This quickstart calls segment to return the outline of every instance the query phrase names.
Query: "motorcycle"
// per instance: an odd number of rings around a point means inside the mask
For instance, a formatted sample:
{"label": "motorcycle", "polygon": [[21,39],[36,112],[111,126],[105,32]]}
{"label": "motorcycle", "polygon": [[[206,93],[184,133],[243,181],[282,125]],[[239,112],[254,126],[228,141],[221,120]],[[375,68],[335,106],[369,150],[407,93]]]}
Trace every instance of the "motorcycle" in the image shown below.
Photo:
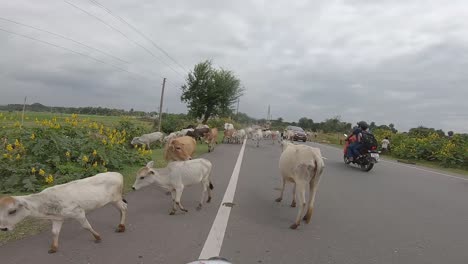
{"label": "motorcycle", "polygon": [[[380,156],[380,151],[377,151],[377,146],[372,146],[369,148],[365,146],[361,147],[360,152],[362,156],[362,158],[354,158],[352,161],[348,159],[347,152],[348,148],[350,144],[356,141],[356,137],[352,136],[349,140],[346,140],[343,152],[344,154],[344,163],[346,164],[350,164],[352,163],[360,167],[362,171],[366,171],[367,172],[371,170],[374,166],[375,164],[379,162]],[[347,133],[343,135],[347,138]]]}

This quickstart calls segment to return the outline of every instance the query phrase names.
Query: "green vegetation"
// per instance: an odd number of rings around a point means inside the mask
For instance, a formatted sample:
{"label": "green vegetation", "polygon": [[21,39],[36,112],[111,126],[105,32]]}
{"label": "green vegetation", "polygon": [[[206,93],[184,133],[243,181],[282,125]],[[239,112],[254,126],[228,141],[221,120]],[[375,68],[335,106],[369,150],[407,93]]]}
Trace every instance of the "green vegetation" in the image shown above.
{"label": "green vegetation", "polygon": [[188,73],[187,84],[182,86],[182,92],[181,101],[186,102],[189,110],[189,115],[203,120],[202,123],[206,124],[210,117],[217,116],[229,116],[232,112],[232,107],[243,93],[243,88],[240,87],[240,80],[230,71],[223,69],[214,69],[210,61],[206,61],[195,65],[193,72]]}

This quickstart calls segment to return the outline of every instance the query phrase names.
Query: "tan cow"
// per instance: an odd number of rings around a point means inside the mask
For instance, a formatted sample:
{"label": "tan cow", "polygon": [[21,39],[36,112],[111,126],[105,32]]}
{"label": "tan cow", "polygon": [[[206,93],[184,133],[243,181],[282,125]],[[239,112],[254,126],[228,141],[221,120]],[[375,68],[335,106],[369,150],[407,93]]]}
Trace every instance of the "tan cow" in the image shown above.
{"label": "tan cow", "polygon": [[206,134],[205,135],[205,141],[208,145],[208,152],[210,152],[214,150],[215,144],[217,144],[218,133],[218,129],[217,128],[213,128]]}
{"label": "tan cow", "polygon": [[184,136],[182,137],[175,138],[171,140],[166,144],[164,152],[164,159],[167,161],[183,161],[192,159],[192,155],[194,154],[196,147],[196,143],[195,139],[189,136]]}

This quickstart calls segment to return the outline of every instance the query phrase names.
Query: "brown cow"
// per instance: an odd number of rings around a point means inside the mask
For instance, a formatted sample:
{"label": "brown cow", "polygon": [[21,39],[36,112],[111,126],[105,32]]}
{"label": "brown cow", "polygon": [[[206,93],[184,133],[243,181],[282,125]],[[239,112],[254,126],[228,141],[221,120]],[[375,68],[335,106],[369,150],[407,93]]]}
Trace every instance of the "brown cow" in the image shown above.
{"label": "brown cow", "polygon": [[167,143],[165,147],[164,154],[164,159],[167,161],[183,161],[192,159],[192,156],[195,151],[196,143],[195,139],[189,136],[184,136],[182,137],[174,138]]}
{"label": "brown cow", "polygon": [[228,130],[224,130],[223,141],[222,139],[223,143],[226,143],[227,140],[227,143],[230,143],[234,141],[233,134],[237,131],[234,129],[230,129]]}
{"label": "brown cow", "polygon": [[217,128],[212,128],[209,132],[205,134],[205,141],[208,145],[208,152],[210,152],[214,150],[215,144],[217,144],[218,130]]}

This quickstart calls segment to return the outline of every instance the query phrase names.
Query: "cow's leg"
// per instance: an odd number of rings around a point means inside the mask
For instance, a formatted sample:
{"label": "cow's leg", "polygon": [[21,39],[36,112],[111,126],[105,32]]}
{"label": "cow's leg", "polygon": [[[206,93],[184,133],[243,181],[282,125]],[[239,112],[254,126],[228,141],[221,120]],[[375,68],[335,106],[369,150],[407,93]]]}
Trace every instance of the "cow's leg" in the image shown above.
{"label": "cow's leg", "polygon": [[176,195],[175,190],[171,190],[172,202],[172,208],[169,214],[172,215],[174,215],[177,210],[176,201],[175,203]]}
{"label": "cow's leg", "polygon": [[184,187],[182,186],[178,188],[177,187],[175,191],[176,193],[176,199],[175,197],[176,204],[180,209],[181,210],[184,212],[188,212],[188,210],[184,208],[182,204],[181,203],[181,197]]}
{"label": "cow's leg", "polygon": [[285,187],[286,181],[283,176],[282,178],[282,186],[280,194],[280,197],[275,200],[277,202],[281,202],[282,200]]}
{"label": "cow's leg", "polygon": [[125,225],[127,213],[127,205],[122,199],[118,200],[120,201],[114,202],[114,204],[120,212],[120,223],[115,231],[120,233],[125,231]]}
{"label": "cow's leg", "polygon": [[87,219],[84,210],[80,215],[80,216],[75,219],[80,223],[83,228],[91,232],[95,239],[95,242],[100,242],[101,240],[101,236],[94,230],[90,224]]}
{"label": "cow's leg", "polygon": [[297,187],[297,194],[300,205],[299,204],[299,209],[297,214],[295,223],[290,226],[291,229],[297,229],[297,228],[300,224],[301,218],[302,220],[302,215],[305,214],[306,209],[305,196],[305,183],[301,181],[296,183]]}
{"label": "cow's leg", "polygon": [[208,188],[207,187],[209,186],[209,182],[206,180],[204,180],[200,183],[202,183],[203,190],[202,191],[201,198],[199,204],[196,209],[199,210],[201,210],[205,196],[206,193]]}
{"label": "cow's leg", "polygon": [[312,179],[310,183],[310,194],[309,200],[310,198],[309,206],[306,214],[303,219],[307,223],[309,223],[313,213],[314,207],[315,197],[317,192],[318,186],[318,180],[314,179]]}
{"label": "cow's leg", "polygon": [[58,248],[58,244],[59,236],[63,222],[63,220],[53,220],[52,223],[52,229],[53,239],[50,250],[48,252],[52,254],[52,253],[56,253]]}
{"label": "cow's leg", "polygon": [[[212,188],[213,188],[212,184],[210,180],[208,180],[208,185],[207,183],[208,189],[207,187],[208,196],[207,203],[210,203],[212,198],[212,192],[211,188]],[[211,187],[209,186],[211,185]]]}
{"label": "cow's leg", "polygon": [[291,205],[291,207],[296,207],[296,183],[293,183],[293,199]]}

